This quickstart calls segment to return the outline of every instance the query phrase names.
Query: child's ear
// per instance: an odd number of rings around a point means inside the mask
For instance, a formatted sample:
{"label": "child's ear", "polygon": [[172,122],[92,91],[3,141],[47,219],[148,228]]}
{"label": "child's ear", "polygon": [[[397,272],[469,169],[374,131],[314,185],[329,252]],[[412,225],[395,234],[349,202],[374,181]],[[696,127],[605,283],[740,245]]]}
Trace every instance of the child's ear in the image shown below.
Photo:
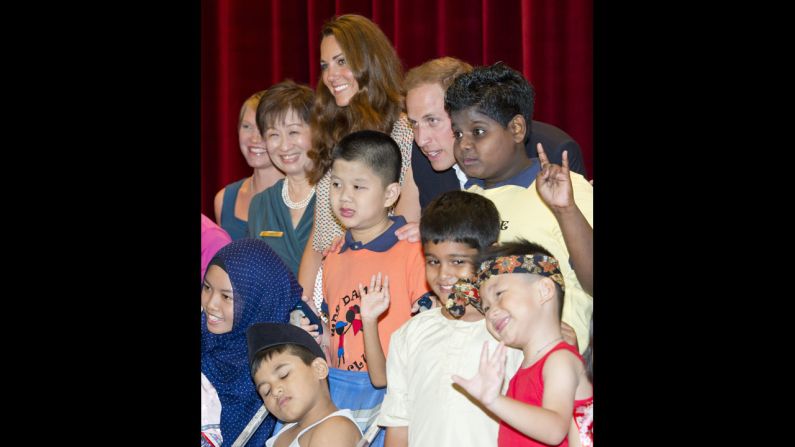
{"label": "child's ear", "polygon": [[328,376],[329,372],[328,364],[325,359],[320,357],[316,357],[311,364],[314,374],[318,380],[324,379]]}
{"label": "child's ear", "polygon": [[539,304],[543,304],[551,300],[555,297],[555,284],[550,278],[546,277],[541,277],[537,283],[537,288],[539,295]]}
{"label": "child's ear", "polygon": [[524,143],[524,141],[527,129],[526,122],[523,115],[518,114],[513,117],[509,123],[509,128],[512,134],[515,143]]}
{"label": "child's ear", "polygon": [[387,208],[391,207],[397,200],[399,197],[401,189],[400,184],[396,182],[390,184],[386,186],[385,196],[386,198],[384,203],[384,207]]}

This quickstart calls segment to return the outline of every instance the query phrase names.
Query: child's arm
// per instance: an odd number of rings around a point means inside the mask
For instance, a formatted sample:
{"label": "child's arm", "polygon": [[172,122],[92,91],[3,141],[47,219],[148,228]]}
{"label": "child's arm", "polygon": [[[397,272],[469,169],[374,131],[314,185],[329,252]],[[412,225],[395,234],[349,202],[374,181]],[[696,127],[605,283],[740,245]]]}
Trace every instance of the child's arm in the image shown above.
{"label": "child's arm", "polygon": [[389,277],[385,276],[382,284],[382,275],[380,271],[377,275],[373,275],[366,294],[361,283],[359,283],[359,290],[361,297],[361,307],[360,311],[362,319],[364,340],[364,348],[368,371],[372,385],[378,389],[387,385],[386,366],[386,360],[380,340],[378,329],[378,317],[389,308],[390,299],[389,290]]}
{"label": "child's arm", "polygon": [[384,447],[408,447],[408,426],[398,426],[394,427],[390,426],[391,427],[386,427],[386,433],[385,438]]}
{"label": "child's arm", "polygon": [[[308,332],[320,346],[325,355],[326,360],[329,366],[332,366],[331,355],[329,350],[330,342],[330,335],[332,330],[330,321],[321,334],[318,326],[325,323],[320,317],[317,324],[311,324],[308,318],[305,315],[301,320],[299,327]],[[326,293],[324,289],[325,281],[325,276],[318,270],[318,282],[319,286],[318,290],[321,294],[325,302]],[[316,308],[311,297],[303,295],[302,299],[307,307]],[[311,308],[309,311],[314,312]]]}
{"label": "child's arm", "polygon": [[303,289],[303,296],[311,298],[313,295],[315,279],[322,263],[323,255],[317,252],[313,249],[313,241],[316,229],[315,224],[318,212],[316,207],[312,227],[299,266],[297,280]]}
{"label": "child's arm", "polygon": [[541,142],[537,146],[539,160],[543,169],[537,177],[536,185],[539,196],[550,209],[555,217],[561,230],[565,244],[575,268],[575,274],[582,287],[589,295],[593,296],[593,229],[575,202],[568,161],[568,154],[565,150],[562,155],[562,166],[551,164],[545,154]]}
{"label": "child's arm", "polygon": [[404,217],[407,222],[419,222],[421,214],[421,210],[419,198],[419,192],[417,187],[413,178],[413,172],[410,164],[406,170],[404,180],[401,186],[400,195],[394,210],[395,215],[400,215]]}
{"label": "child's arm", "polygon": [[569,447],[582,447],[582,444],[580,438],[579,430],[573,418],[572,417],[570,425],[568,436],[568,443]]}
{"label": "child's arm", "polygon": [[461,386],[471,395],[483,403],[485,407],[503,421],[530,438],[546,444],[557,445],[567,436],[573,412],[573,405],[577,382],[576,368],[567,355],[553,354],[548,358],[543,370],[544,388],[542,407],[535,406],[500,395],[500,388],[504,378],[505,346],[502,342],[491,356],[488,352],[488,342],[484,342],[479,371],[476,376],[469,380],[453,375],[453,381]]}

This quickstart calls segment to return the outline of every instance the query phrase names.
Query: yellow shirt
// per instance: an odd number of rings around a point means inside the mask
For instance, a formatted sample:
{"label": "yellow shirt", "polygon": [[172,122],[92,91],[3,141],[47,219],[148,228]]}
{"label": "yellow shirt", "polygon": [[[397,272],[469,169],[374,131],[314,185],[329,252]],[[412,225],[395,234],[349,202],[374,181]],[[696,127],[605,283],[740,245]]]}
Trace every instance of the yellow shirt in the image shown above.
{"label": "yellow shirt", "polygon": [[[540,245],[549,250],[559,262],[566,286],[564,301],[562,320],[575,329],[581,354],[587,348],[589,337],[589,325],[593,307],[593,298],[583,290],[569,261],[569,254],[560,228],[554,215],[538,194],[535,183],[535,173],[539,171],[536,162],[531,167],[500,185],[486,189],[480,184],[470,181],[468,191],[482,195],[493,201],[500,215],[501,223],[500,243],[522,238]],[[593,188],[584,177],[571,171],[571,176],[575,202],[588,222],[593,228]]]}

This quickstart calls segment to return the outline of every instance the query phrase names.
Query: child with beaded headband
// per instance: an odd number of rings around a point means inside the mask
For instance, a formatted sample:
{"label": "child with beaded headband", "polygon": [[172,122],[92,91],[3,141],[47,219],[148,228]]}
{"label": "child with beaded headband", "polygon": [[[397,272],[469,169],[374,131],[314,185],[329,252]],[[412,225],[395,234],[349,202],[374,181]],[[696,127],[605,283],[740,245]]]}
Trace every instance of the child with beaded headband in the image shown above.
{"label": "child with beaded headband", "polygon": [[[483,346],[478,373],[469,380],[454,374],[452,379],[501,420],[497,446],[541,446],[545,445],[568,446],[567,437],[575,406],[592,397],[592,387],[586,378],[583,360],[576,348],[563,341],[560,328],[565,286],[558,260],[541,246],[521,239],[488,249],[478,270],[477,286],[482,308],[485,312],[487,329],[501,344],[490,354],[487,344]],[[500,391],[505,375],[505,356],[506,346],[522,349],[524,357],[521,367],[510,381],[507,394],[503,396]]]}

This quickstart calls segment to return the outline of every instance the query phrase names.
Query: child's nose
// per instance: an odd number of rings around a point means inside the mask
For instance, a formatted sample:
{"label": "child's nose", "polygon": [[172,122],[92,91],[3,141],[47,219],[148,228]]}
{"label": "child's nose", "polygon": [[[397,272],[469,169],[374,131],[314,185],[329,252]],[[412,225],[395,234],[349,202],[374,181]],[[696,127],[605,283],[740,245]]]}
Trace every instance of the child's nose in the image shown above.
{"label": "child's nose", "polygon": [[352,196],[352,188],[350,187],[345,187],[343,188],[342,189],[341,196],[340,196],[342,201],[348,202]]}
{"label": "child's nose", "polygon": [[276,387],[275,386],[271,394],[276,398],[280,398],[283,393],[283,387],[279,386]]}
{"label": "child's nose", "polygon": [[472,147],[472,142],[470,138],[468,136],[464,135],[457,142],[457,144],[461,150],[470,150]]}
{"label": "child's nose", "polygon": [[456,276],[456,269],[453,267],[446,264],[448,263],[442,263],[441,272],[441,274],[442,278],[446,279],[451,277]]}

